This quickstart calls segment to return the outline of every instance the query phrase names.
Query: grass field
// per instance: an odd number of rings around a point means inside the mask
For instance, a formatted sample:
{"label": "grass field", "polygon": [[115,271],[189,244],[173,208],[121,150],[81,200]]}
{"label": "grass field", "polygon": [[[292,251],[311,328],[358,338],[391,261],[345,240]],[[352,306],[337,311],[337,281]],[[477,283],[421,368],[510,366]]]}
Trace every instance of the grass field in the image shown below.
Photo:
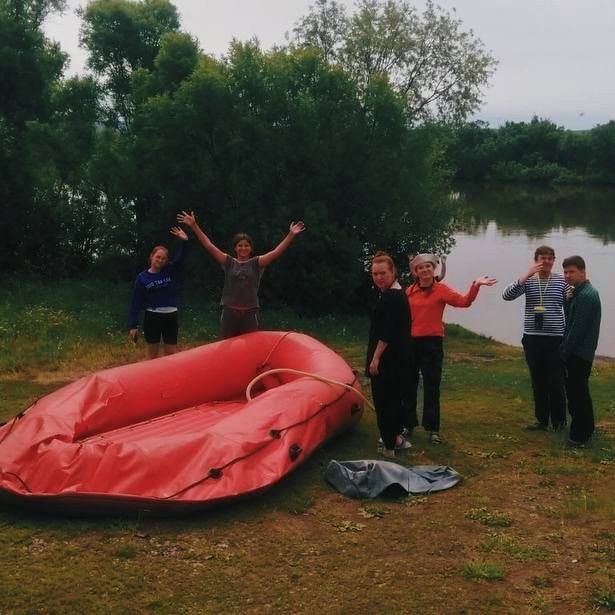
{"label": "grass field", "polygon": [[[520,351],[450,326],[447,338],[442,408],[444,445],[432,447],[419,429],[407,464],[448,464],[463,474],[464,482],[453,490],[425,497],[356,501],[337,494],[322,480],[322,470],[330,459],[374,458],[377,433],[373,413],[367,412],[358,428],[326,445],[293,475],[259,498],[196,515],[163,519],[140,517],[71,518],[28,515],[0,506],[0,613],[295,613],[606,613],[615,609],[615,363],[597,362],[591,379],[599,427],[591,447],[577,451],[564,448],[565,434],[529,433],[522,429],[532,419],[528,377]],[[142,359],[145,349],[128,344],[123,327],[129,289],[75,283],[42,287],[35,284],[9,285],[0,303],[0,419],[9,418],[46,393],[92,370]],[[328,343],[359,370],[363,364],[367,322],[359,317],[300,318],[286,311],[264,311],[265,328],[299,329]],[[214,340],[218,328],[215,304],[200,305],[198,296],[188,298],[181,317],[182,342],[185,347]]]}

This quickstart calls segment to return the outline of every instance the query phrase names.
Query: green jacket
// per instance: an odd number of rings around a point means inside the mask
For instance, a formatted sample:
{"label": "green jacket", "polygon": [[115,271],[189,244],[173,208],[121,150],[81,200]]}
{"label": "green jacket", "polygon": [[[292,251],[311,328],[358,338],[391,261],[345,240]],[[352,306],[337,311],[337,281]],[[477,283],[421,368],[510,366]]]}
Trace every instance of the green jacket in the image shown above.
{"label": "green jacket", "polygon": [[570,355],[575,355],[588,362],[592,362],[594,358],[599,336],[601,313],[601,304],[599,294],[595,288],[587,280],[575,288],[573,297],[565,303],[564,308],[566,319],[566,323],[563,341],[560,347],[560,352],[563,358],[567,359]]}

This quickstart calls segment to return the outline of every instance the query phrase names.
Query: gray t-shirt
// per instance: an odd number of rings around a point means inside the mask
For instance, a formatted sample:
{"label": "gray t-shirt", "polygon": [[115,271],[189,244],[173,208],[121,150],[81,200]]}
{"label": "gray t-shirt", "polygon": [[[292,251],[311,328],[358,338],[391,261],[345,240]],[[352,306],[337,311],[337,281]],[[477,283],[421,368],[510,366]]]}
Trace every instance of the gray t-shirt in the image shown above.
{"label": "gray t-shirt", "polygon": [[260,282],[264,269],[260,267],[258,257],[253,257],[245,261],[240,261],[227,254],[226,259],[222,266],[225,276],[224,284],[221,301],[221,305],[229,307],[256,308],[259,307],[258,292]]}

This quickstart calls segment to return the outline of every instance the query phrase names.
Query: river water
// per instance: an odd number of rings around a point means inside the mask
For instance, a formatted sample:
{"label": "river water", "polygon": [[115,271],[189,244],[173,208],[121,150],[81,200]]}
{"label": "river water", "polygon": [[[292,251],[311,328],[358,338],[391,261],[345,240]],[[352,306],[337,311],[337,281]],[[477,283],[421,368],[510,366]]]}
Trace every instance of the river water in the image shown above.
{"label": "river water", "polygon": [[455,235],[456,243],[447,261],[446,283],[464,292],[474,278],[485,274],[497,278],[498,284],[492,288],[482,287],[477,299],[470,309],[447,308],[444,319],[504,342],[519,346],[522,334],[523,296],[512,302],[504,302],[500,296],[506,286],[528,270],[532,263],[535,247],[544,244],[552,246],[556,253],[555,271],[561,272],[561,261],[567,256],[579,253],[586,261],[588,277],[600,293],[602,305],[601,333],[597,353],[615,358],[615,288],[613,271],[615,267],[615,189],[548,189],[505,187],[495,188],[464,186],[456,196],[464,228]]}

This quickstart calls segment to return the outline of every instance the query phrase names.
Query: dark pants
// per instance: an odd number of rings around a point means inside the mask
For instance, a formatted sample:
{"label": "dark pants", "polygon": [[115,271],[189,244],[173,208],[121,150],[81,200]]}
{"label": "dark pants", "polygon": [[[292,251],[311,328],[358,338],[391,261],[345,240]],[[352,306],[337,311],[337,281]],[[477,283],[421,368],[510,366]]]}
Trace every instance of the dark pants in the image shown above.
{"label": "dark pants", "polygon": [[535,420],[546,428],[550,421],[554,429],[566,424],[564,369],[558,350],[562,340],[561,336],[524,335],[522,340],[526,361],[530,374],[534,400]]}
{"label": "dark pants", "polygon": [[385,448],[394,450],[397,437],[401,432],[402,428],[401,391],[401,373],[390,373],[370,377],[372,396],[376,412],[378,426]]}
{"label": "dark pants", "polygon": [[224,339],[259,330],[258,312],[258,308],[248,309],[236,309],[228,307],[223,307],[221,322],[222,336]]}
{"label": "dark pants", "polygon": [[571,417],[570,434],[570,440],[584,443],[589,440],[594,430],[594,422],[593,405],[589,389],[589,380],[593,363],[586,361],[572,354],[566,361],[566,389],[568,400],[568,409]]}
{"label": "dark pants", "polygon": [[145,339],[148,344],[159,344],[162,338],[163,343],[167,345],[176,345],[178,337],[178,311],[167,313],[146,311],[144,312],[143,329]]}
{"label": "dark pants", "polygon": [[422,425],[426,431],[438,432],[440,428],[440,386],[442,374],[443,354],[443,338],[439,336],[413,337],[414,362],[410,374],[406,395],[404,425],[410,429],[418,425],[417,404],[418,384],[421,375],[423,380],[423,406]]}

